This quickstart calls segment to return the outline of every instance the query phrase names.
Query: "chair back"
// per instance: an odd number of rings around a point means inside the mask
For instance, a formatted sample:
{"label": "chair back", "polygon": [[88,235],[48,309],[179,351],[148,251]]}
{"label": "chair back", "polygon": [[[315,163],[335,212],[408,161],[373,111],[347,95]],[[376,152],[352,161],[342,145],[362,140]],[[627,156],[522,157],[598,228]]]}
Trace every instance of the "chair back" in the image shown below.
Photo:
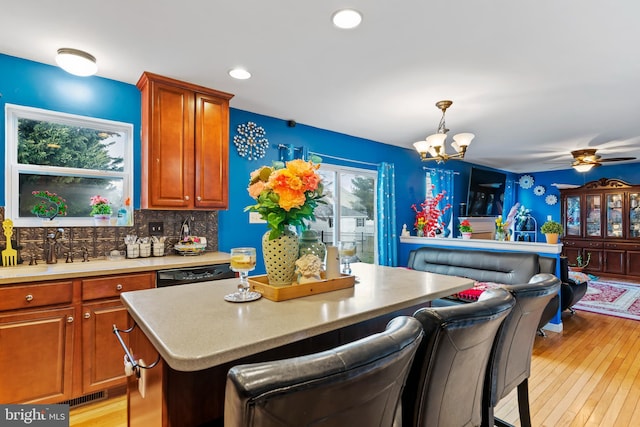
{"label": "chair back", "polygon": [[496,339],[487,375],[486,390],[485,398],[489,399],[490,407],[495,407],[497,403],[530,376],[532,352],[537,329],[544,309],[552,298],[559,293],[560,282],[556,276],[549,274],[538,274],[533,276],[528,284],[501,286],[514,296],[516,302],[513,309],[505,321]]}
{"label": "chair back", "polygon": [[384,331],[327,351],[304,356],[276,361],[235,366],[228,372],[225,396],[224,423],[225,427],[325,426],[329,427],[358,426],[392,426],[407,374],[423,334],[422,327],[416,319],[406,316],[400,316],[391,320]]}
{"label": "chair back", "polygon": [[489,356],[498,329],[514,305],[514,299],[507,291],[500,289],[492,289],[483,293],[483,301],[446,307],[422,308],[414,314],[425,330],[425,336],[412,366],[402,398],[402,426],[456,427],[480,425],[482,414],[481,410],[483,385]]}

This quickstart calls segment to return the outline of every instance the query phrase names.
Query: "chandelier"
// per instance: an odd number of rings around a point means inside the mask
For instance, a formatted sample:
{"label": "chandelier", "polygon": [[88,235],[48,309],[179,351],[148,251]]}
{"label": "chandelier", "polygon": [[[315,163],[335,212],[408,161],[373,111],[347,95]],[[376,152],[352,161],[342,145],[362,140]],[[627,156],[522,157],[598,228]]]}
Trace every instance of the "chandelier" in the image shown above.
{"label": "chandelier", "polygon": [[446,153],[445,146],[446,134],[449,130],[445,124],[445,112],[451,106],[453,102],[449,100],[445,100],[435,103],[436,107],[442,110],[442,116],[436,133],[429,136],[425,139],[414,143],[413,145],[420,155],[422,161],[427,161],[434,160],[438,163],[442,163],[450,159],[463,159],[467,148],[475,136],[473,133],[462,133],[454,135],[451,145],[455,149],[456,153],[450,155]]}

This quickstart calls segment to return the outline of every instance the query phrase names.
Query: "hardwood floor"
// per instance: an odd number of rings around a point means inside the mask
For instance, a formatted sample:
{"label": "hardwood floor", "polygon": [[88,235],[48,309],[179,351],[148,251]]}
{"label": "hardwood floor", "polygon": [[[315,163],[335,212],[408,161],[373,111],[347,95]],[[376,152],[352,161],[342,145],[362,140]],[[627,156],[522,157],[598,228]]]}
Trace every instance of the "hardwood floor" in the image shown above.
{"label": "hardwood floor", "polygon": [[[622,427],[639,425],[640,413],[640,331],[640,322],[580,311],[574,316],[563,314],[564,329],[562,333],[547,332],[547,338],[537,337],[534,347],[531,376],[529,380],[530,403],[533,427]],[[126,427],[126,395],[71,410],[71,427]],[[516,397],[513,393],[500,402],[496,410],[496,416],[519,427]]]}

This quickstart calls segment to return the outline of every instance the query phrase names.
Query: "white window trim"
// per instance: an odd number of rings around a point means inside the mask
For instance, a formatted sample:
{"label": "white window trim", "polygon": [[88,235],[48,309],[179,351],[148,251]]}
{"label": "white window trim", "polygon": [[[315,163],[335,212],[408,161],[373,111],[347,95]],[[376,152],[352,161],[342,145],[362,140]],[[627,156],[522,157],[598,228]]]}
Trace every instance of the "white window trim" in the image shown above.
{"label": "white window trim", "polygon": [[[374,181],[374,207],[377,213],[377,187],[378,175],[376,170],[364,169],[338,165],[322,162],[320,167],[325,170],[329,170],[338,175],[342,172],[358,174],[364,176],[370,176]],[[374,263],[378,265],[378,246],[377,239],[378,235],[377,230],[378,226],[377,219],[373,217],[374,225]],[[341,232],[341,228],[339,218],[336,222],[336,217],[340,214],[334,214],[334,232],[333,241],[337,242]],[[334,202],[337,206],[341,206],[340,191],[336,191],[334,195]],[[338,185],[340,181],[338,177]]]}
{"label": "white window trim", "polygon": [[[18,119],[46,120],[73,126],[79,126],[115,132],[124,134],[125,146],[122,172],[66,168],[59,168],[67,172],[76,172],[74,176],[93,178],[103,178],[108,177],[119,178],[123,179],[123,198],[133,200],[133,124],[120,122],[41,109],[11,104],[6,104],[5,113],[5,217],[11,218],[17,227],[42,227],[43,219],[35,217],[19,217],[19,206],[17,202],[19,195],[19,173],[23,171],[41,171],[39,165],[19,165],[17,160],[18,142]],[[68,217],[64,216],[56,217],[56,223],[61,226],[94,226],[94,220],[87,213],[87,217]],[[56,172],[56,167],[48,167],[49,172]]]}

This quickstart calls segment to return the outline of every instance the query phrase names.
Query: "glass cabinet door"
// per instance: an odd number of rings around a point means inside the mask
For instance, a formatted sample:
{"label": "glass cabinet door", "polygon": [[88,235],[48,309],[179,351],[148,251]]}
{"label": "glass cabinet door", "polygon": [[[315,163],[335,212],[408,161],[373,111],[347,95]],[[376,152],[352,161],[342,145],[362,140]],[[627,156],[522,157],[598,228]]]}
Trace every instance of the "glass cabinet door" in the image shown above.
{"label": "glass cabinet door", "polygon": [[566,198],[566,235],[571,236],[581,236],[581,220],[580,195],[568,195]]}
{"label": "glass cabinet door", "polygon": [[586,224],[586,236],[597,237],[601,237],[602,233],[601,216],[601,195],[586,195],[586,214],[585,218]]}
{"label": "glass cabinet door", "polygon": [[623,199],[622,194],[616,193],[606,194],[606,204],[607,208],[606,219],[607,223],[606,232],[606,237],[610,237],[619,238],[623,237],[623,220],[622,216],[623,208]]}
{"label": "glass cabinet door", "polygon": [[633,238],[640,237],[640,193],[629,193],[629,237]]}

